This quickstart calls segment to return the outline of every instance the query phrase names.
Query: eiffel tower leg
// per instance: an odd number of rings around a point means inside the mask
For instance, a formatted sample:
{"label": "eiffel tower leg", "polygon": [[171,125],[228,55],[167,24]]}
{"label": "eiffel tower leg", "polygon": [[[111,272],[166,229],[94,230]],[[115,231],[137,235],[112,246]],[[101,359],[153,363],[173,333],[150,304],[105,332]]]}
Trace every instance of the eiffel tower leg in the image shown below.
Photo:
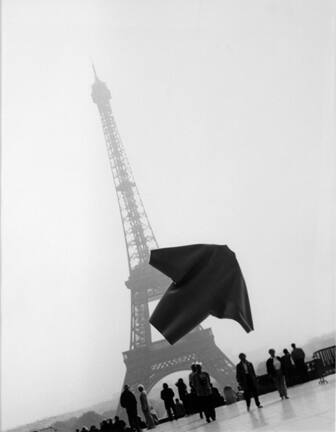
{"label": "eiffel tower leg", "polygon": [[220,386],[220,391],[223,391],[224,386],[230,386],[233,388],[237,386],[235,375],[235,367],[233,364],[217,346],[214,342],[213,345],[210,349],[200,352],[199,353],[200,360],[203,365],[203,369],[209,373],[218,383]]}
{"label": "eiffel tower leg", "polygon": [[[126,366],[126,372],[121,391],[122,392],[126,383],[137,398],[138,392],[138,387],[141,383],[146,390],[149,386],[150,366],[148,359],[148,355],[143,356],[139,355],[134,356],[134,354],[137,354],[137,351],[129,351],[124,354],[124,359]],[[118,404],[116,415],[128,423],[128,419],[127,414],[125,409],[121,407],[120,402]],[[138,415],[142,416],[141,411],[138,404]]]}

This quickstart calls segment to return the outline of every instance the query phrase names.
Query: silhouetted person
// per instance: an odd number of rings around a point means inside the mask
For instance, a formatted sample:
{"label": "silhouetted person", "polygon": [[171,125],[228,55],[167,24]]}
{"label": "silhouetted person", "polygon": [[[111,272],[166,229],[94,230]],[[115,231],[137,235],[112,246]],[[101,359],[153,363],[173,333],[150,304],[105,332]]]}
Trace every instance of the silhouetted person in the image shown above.
{"label": "silhouetted person", "polygon": [[120,432],[125,431],[126,427],[126,425],[124,421],[119,418],[119,416],[115,416],[114,418],[113,427],[113,431],[118,432]]}
{"label": "silhouetted person", "polygon": [[187,386],[184,382],[182,378],[181,379],[180,377],[175,385],[178,389],[179,397],[182,402],[185,412],[185,414],[189,415],[188,398]]}
{"label": "silhouetted person", "polygon": [[218,388],[215,387],[211,384],[210,384],[212,396],[212,402],[214,407],[216,407],[220,406],[224,404],[224,399],[222,395],[219,392]]}
{"label": "silhouetted person", "polygon": [[174,397],[175,395],[173,391],[168,385],[168,384],[164,383],[163,385],[163,389],[161,392],[161,398],[164,402],[165,408],[166,409],[169,420],[173,420],[173,418],[177,419],[176,410],[174,401]]}
{"label": "silhouetted person", "polygon": [[191,376],[192,385],[196,392],[199,403],[201,409],[204,413],[206,417],[207,422],[210,422],[212,418],[212,420],[216,420],[216,416],[215,409],[212,402],[212,391],[211,386],[210,377],[208,373],[202,370],[201,364],[196,364],[196,373],[193,373]]}
{"label": "silhouetted person", "polygon": [[150,411],[150,408],[147,396],[147,394],[144,389],[144,388],[141,384],[140,386],[139,384],[138,389],[140,393],[140,400],[142,411],[144,415],[146,423],[148,429],[152,429],[155,428],[155,424]]}
{"label": "silhouetted person", "polygon": [[107,426],[106,431],[109,432],[113,432],[114,430],[114,428],[113,423],[111,418],[110,418],[106,420],[107,424]]}
{"label": "silhouetted person", "polygon": [[109,426],[106,420],[103,420],[100,424],[100,431],[103,432],[108,432],[109,428]]}
{"label": "silhouetted person", "polygon": [[191,365],[191,372],[189,375],[189,384],[191,391],[191,396],[193,410],[199,412],[200,418],[203,418],[203,413],[199,398],[198,398],[196,390],[193,385],[194,377],[197,372],[196,364],[194,363],[192,364]]}
{"label": "silhouetted person", "polygon": [[288,385],[292,385],[293,384],[293,380],[295,373],[295,367],[291,355],[287,349],[282,350],[284,354],[281,358],[281,360],[282,370],[284,374]]}
{"label": "silhouetted person", "polygon": [[286,383],[284,375],[282,370],[281,359],[279,356],[275,356],[275,352],[274,348],[269,350],[270,357],[267,361],[266,364],[267,373],[272,379],[280,395],[281,399],[288,399]]}
{"label": "silhouetted person", "polygon": [[246,355],[242,352],[239,356],[240,362],[236,366],[236,378],[239,385],[243,391],[248,411],[250,410],[251,398],[253,397],[258,408],[263,408],[259,400],[258,393],[257,380],[254,368],[252,363],[246,360]]}
{"label": "silhouetted person", "polygon": [[156,426],[157,425],[159,424],[159,420],[158,415],[155,409],[151,404],[150,406],[150,412],[152,416],[153,420]]}
{"label": "silhouetted person", "polygon": [[307,381],[308,377],[307,370],[305,362],[305,354],[302,348],[297,348],[294,342],[291,345],[293,349],[291,355],[294,362],[297,374],[301,382]]}
{"label": "silhouetted person", "polygon": [[124,385],[124,390],[121,395],[120,400],[120,405],[124,408],[125,408],[127,413],[131,430],[140,431],[142,431],[138,422],[137,403],[136,399],[134,395],[130,390],[128,385]]}

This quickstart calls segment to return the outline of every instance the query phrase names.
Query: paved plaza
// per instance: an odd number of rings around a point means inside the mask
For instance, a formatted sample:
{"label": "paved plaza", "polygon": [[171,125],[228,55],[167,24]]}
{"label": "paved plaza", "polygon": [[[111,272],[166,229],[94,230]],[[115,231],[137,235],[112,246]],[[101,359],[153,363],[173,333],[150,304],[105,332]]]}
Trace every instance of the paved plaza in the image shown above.
{"label": "paved plaza", "polygon": [[177,431],[182,432],[197,431],[201,432],[224,431],[237,431],[241,432],[254,430],[271,432],[300,431],[335,431],[335,375],[327,376],[328,384],[319,384],[318,379],[302,385],[289,388],[288,393],[291,399],[282,401],[279,397],[277,392],[273,392],[260,397],[264,408],[258,410],[252,401],[250,413],[246,411],[246,406],[244,401],[231,405],[217,408],[217,421],[208,424],[196,415],[160,425],[157,429],[163,432]]}

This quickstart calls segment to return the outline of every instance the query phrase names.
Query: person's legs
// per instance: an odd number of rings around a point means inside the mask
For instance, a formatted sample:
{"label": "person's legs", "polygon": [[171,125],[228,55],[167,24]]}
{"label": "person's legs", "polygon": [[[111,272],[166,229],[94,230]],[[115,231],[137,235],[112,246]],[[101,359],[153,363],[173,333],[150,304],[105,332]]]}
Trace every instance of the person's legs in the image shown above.
{"label": "person's legs", "polygon": [[210,417],[208,404],[207,397],[205,396],[199,396],[200,409],[205,415],[207,422],[210,422]]}
{"label": "person's legs", "polygon": [[195,399],[198,413],[199,413],[201,419],[203,419],[203,411],[202,407],[201,398],[198,396],[196,396]]}
{"label": "person's legs", "polygon": [[282,395],[279,388],[279,383],[277,377],[278,376],[273,376],[272,379],[275,386],[280,395],[281,399],[282,397]]}
{"label": "person's legs", "polygon": [[216,415],[215,404],[212,395],[208,396],[209,413],[212,420],[216,420]]}
{"label": "person's legs", "polygon": [[173,412],[175,420],[179,419],[178,418],[176,407],[175,403],[174,402],[173,400],[171,403],[171,408]]}
{"label": "person's legs", "polygon": [[140,425],[138,424],[137,411],[138,410],[127,410],[127,413],[129,421],[129,425],[131,429],[132,430],[141,431]]}
{"label": "person's legs", "polygon": [[128,410],[127,411],[128,418],[129,422],[129,425],[131,429],[131,430],[135,430],[134,429],[133,415],[132,411]]}
{"label": "person's legs", "polygon": [[279,378],[279,382],[281,389],[282,395],[286,398],[288,398],[287,392],[287,388],[286,383],[285,376],[281,374]]}
{"label": "person's legs", "polygon": [[251,392],[249,387],[246,387],[244,390],[244,396],[246,403],[247,409],[249,412],[251,400]]}
{"label": "person's legs", "polygon": [[169,420],[172,420],[173,418],[171,405],[167,402],[166,401],[165,406],[167,414]]}
{"label": "person's legs", "polygon": [[279,372],[278,371],[274,377],[274,382],[277,389],[281,398],[283,399],[285,396],[283,385],[283,377],[281,373]]}
{"label": "person's legs", "polygon": [[261,405],[258,395],[258,391],[255,385],[252,387],[251,388],[251,394],[253,397],[255,401],[256,406],[258,407],[262,406]]}

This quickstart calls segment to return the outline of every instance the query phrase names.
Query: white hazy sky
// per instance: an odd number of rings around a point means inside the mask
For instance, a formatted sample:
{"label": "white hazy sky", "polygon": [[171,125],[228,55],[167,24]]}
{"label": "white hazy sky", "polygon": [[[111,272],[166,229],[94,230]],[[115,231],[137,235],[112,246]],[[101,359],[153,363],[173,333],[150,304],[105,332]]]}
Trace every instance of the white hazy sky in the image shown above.
{"label": "white hazy sky", "polygon": [[90,63],[93,58],[99,75],[112,92],[112,108],[146,208],[161,247],[201,242],[227,244],[235,251],[247,281],[256,330],[248,335],[234,321],[209,319],[207,323],[212,326],[217,344],[236,362],[237,353],[272,346],[279,349],[334,330],[335,246],[335,123],[335,23],[333,1],[324,0],[132,0],[2,0],[2,84],[3,88],[2,173],[2,399],[3,429],[109,399],[120,387],[125,373],[121,353],[129,348],[130,296],[123,283],[129,276],[118,208],[97,109],[90,97],[93,76]]}

